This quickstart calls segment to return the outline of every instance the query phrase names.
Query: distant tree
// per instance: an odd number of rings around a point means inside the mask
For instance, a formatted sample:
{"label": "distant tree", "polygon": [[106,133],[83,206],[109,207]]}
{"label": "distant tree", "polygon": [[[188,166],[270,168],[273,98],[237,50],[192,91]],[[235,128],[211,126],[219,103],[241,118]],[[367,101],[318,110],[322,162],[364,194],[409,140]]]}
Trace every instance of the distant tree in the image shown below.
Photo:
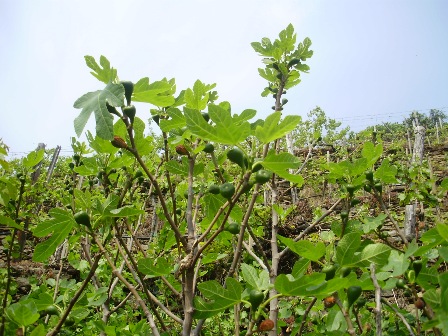
{"label": "distant tree", "polygon": [[327,117],[324,111],[318,106],[307,114],[308,119],[300,124],[296,129],[294,137],[296,147],[305,147],[314,140],[318,139],[320,137],[324,143],[331,144],[335,142],[346,138],[350,129],[349,127],[339,129],[342,123]]}
{"label": "distant tree", "polygon": [[403,124],[410,128],[412,128],[415,122],[419,125],[423,126],[428,129],[436,128],[436,123],[439,123],[439,119],[443,121],[447,118],[446,114],[442,111],[437,109],[431,109],[428,115],[415,111],[411,112],[410,116],[404,120]]}
{"label": "distant tree", "polygon": [[429,114],[429,118],[431,122],[433,127],[441,121],[442,122],[444,122],[447,117],[445,113],[443,111],[436,109],[431,109]]}
{"label": "distant tree", "polygon": [[389,122],[384,122],[386,123],[378,124],[373,126],[369,126],[365,129],[357,133],[357,139],[364,141],[371,140],[374,131],[377,135],[376,139],[384,141],[394,141],[399,137],[406,132],[406,127],[404,123],[394,122],[393,123]]}

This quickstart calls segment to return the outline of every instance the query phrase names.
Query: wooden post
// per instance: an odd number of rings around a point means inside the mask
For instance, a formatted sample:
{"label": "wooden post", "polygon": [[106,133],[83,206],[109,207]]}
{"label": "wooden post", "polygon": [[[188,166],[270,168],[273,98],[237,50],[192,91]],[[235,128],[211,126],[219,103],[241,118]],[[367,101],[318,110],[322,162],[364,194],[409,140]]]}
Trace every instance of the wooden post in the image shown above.
{"label": "wooden post", "polygon": [[[33,167],[34,169],[33,173],[31,175],[31,183],[34,184],[36,183],[39,177],[41,172],[42,160]],[[44,150],[46,145],[43,143],[39,143],[36,149],[36,150],[40,150],[42,149]]]}
{"label": "wooden post", "polygon": [[405,218],[404,229],[406,238],[410,241],[415,238],[416,230],[416,218],[415,214],[416,206],[415,204],[410,204],[405,206]]}
{"label": "wooden post", "polygon": [[[424,147],[425,129],[423,126],[417,126],[414,130],[415,135],[415,139],[413,152],[411,161],[411,165],[417,164],[421,164],[423,160]],[[404,229],[406,238],[410,241],[416,237],[416,203],[406,205],[405,210],[405,216]]]}
{"label": "wooden post", "polygon": [[48,169],[46,181],[45,185],[46,183],[47,185],[53,175],[54,169],[55,167],[61,150],[61,146],[57,146],[53,155],[53,156],[52,160]]}
{"label": "wooden post", "polygon": [[412,148],[410,134],[409,130],[407,128],[407,136],[408,144],[409,154],[412,155]]}
{"label": "wooden post", "polygon": [[436,123],[436,132],[437,144],[440,144],[439,129],[438,123]]}
{"label": "wooden post", "polygon": [[414,163],[421,164],[423,160],[424,146],[425,132],[425,128],[422,126],[417,126],[415,130],[414,129],[415,139],[413,152],[412,159],[412,163]]}

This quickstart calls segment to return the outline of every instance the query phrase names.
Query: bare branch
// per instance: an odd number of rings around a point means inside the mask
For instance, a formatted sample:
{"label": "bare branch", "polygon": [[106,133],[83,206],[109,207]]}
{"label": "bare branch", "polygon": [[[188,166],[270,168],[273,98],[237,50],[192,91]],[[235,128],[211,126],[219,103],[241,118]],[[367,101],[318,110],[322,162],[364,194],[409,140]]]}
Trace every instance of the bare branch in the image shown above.
{"label": "bare branch", "polygon": [[376,325],[376,334],[377,336],[381,336],[382,334],[382,328],[381,324],[382,320],[381,315],[381,288],[376,277],[375,268],[375,263],[371,263],[370,268],[370,275],[375,288],[375,302],[376,304],[374,309]]}
{"label": "bare branch", "polygon": [[263,261],[257,256],[247,244],[247,243],[243,241],[243,245],[246,250],[251,256],[251,257],[255,259],[261,267],[261,268],[269,273],[269,271],[267,267]]}
{"label": "bare branch", "polygon": [[386,300],[385,299],[381,299],[381,302],[385,304],[394,311],[394,312],[401,320],[407,329],[408,329],[409,333],[410,336],[415,336],[411,326],[410,326],[408,322],[402,314],[393,306]]}
{"label": "bare branch", "polygon": [[298,334],[300,336],[302,335],[306,322],[307,318],[308,315],[315,303],[316,303],[317,299],[315,296],[313,299],[307,307],[304,314],[303,313],[302,320]]}
{"label": "bare branch", "polygon": [[99,261],[101,257],[101,254],[98,254],[95,258],[93,264],[89,273],[86,278],[83,282],[81,286],[73,297],[70,301],[66,309],[60,319],[58,323],[53,330],[47,333],[47,336],[52,336],[57,335],[60,331],[62,327],[70,312],[74,306],[84,290],[86,288],[94,274],[98,266]]}
{"label": "bare branch", "polygon": [[338,296],[336,292],[334,295],[336,300],[336,303],[340,309],[346,321],[347,325],[347,331],[351,336],[355,336],[356,335],[355,330],[352,323],[351,319],[349,315],[349,311],[344,309],[343,305]]}

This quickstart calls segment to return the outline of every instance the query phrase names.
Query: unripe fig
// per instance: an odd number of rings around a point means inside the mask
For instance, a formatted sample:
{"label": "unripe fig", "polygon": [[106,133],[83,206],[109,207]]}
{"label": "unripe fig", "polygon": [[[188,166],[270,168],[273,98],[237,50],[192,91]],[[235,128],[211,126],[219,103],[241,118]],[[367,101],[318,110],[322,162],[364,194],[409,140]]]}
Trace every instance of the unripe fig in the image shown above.
{"label": "unripe fig", "polygon": [[204,148],[203,151],[206,153],[210,153],[214,152],[214,148],[215,149],[213,144],[209,143],[207,143]]}
{"label": "unripe fig", "polygon": [[227,158],[232,162],[238,164],[242,169],[246,169],[245,158],[243,151],[237,147],[230,149],[227,153]]}
{"label": "unripe fig", "polygon": [[209,114],[207,112],[203,112],[201,113],[205,121],[208,122],[210,119]]}
{"label": "unripe fig", "polygon": [[91,227],[90,218],[86,211],[78,211],[74,216],[74,218],[77,224],[86,226],[90,228]]}
{"label": "unripe fig", "polygon": [[119,115],[119,114],[116,108],[112,106],[108,103],[106,101],[106,107],[109,112],[109,113],[117,115]]}
{"label": "unripe fig", "polygon": [[160,120],[160,116],[159,115],[155,115],[151,118],[157,123],[155,124],[159,125]]}
{"label": "unripe fig", "polygon": [[131,123],[131,125],[134,121],[134,120],[136,113],[136,109],[134,105],[129,105],[131,106],[126,106],[123,108],[123,112],[129,119]]}
{"label": "unripe fig", "polygon": [[288,68],[290,68],[295,65],[300,64],[300,59],[296,58],[293,59],[288,62]]}
{"label": "unripe fig", "polygon": [[350,286],[347,290],[347,295],[349,309],[353,304],[360,296],[362,292],[362,288],[359,286]]}
{"label": "unripe fig", "polygon": [[233,184],[228,182],[223,184],[219,187],[220,189],[220,195],[227,199],[233,198],[232,197],[235,192],[235,188]]}
{"label": "unripe fig", "polygon": [[128,106],[131,104],[131,98],[134,88],[134,84],[130,81],[121,81],[120,83],[124,88],[126,101]]}
{"label": "unripe fig", "polygon": [[369,170],[365,172],[365,176],[368,181],[373,182],[374,180],[374,175],[373,171]]}
{"label": "unripe fig", "polygon": [[337,266],[335,265],[327,265],[323,267],[322,271],[325,275],[326,276],[325,280],[328,281],[334,278],[335,272],[336,274]]}

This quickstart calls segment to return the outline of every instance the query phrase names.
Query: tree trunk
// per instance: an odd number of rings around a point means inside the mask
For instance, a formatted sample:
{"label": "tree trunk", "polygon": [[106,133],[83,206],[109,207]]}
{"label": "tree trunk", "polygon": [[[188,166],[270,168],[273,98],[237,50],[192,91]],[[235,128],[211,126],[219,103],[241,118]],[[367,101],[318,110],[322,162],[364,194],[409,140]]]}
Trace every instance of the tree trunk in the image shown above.
{"label": "tree trunk", "polygon": [[185,262],[185,270],[183,274],[183,281],[184,317],[182,335],[185,336],[190,336],[193,322],[194,304],[193,306],[195,291],[195,265],[192,263],[193,255],[197,253],[197,248],[194,248],[194,244],[196,235],[196,229],[195,224],[193,221],[193,201],[194,197],[193,190],[193,171],[195,162],[193,158],[189,158],[188,192],[188,196],[186,213],[187,229],[187,247],[186,252],[188,253],[181,262],[179,266],[181,270],[183,267],[182,263]]}
{"label": "tree trunk", "polygon": [[[274,284],[277,277],[280,256],[279,255],[277,240],[277,234],[279,221],[278,214],[272,206],[272,226],[271,239],[272,261],[271,271],[270,278],[271,283]],[[273,330],[268,334],[271,336],[277,336],[278,305],[278,299],[276,298],[270,301],[270,311],[269,318],[274,322],[274,326]],[[271,205],[276,204],[278,195],[277,192],[277,186],[273,184],[272,188],[271,201]],[[275,288],[270,290],[269,296],[272,297],[278,294]]]}
{"label": "tree trunk", "polygon": [[[294,155],[294,149],[292,135],[291,133],[290,133],[286,135],[286,140],[288,152],[289,153],[293,155]],[[292,204],[296,204],[298,200],[297,192],[297,188],[294,186],[292,186],[291,189],[291,200]],[[293,174],[294,170],[290,168],[289,173]]]}
{"label": "tree trunk", "polygon": [[194,308],[193,304],[194,294],[194,276],[195,272],[194,267],[190,267],[185,270],[184,276],[183,294],[184,302],[184,318],[183,325],[182,336],[189,336],[192,329],[193,317]]}

